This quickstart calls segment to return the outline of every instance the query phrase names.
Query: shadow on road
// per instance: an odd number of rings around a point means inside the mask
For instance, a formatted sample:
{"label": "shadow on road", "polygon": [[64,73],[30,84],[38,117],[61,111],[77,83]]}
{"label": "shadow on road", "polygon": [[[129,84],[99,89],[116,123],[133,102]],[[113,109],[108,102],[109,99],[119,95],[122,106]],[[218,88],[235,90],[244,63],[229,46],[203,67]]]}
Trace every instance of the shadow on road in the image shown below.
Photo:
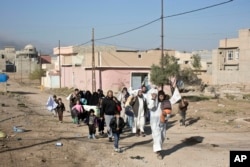
{"label": "shadow on road", "polygon": [[200,136],[193,136],[188,138],[187,138],[183,140],[182,141],[182,142],[176,145],[171,148],[166,150],[162,150],[162,153],[163,157],[164,157],[173,153],[185,147],[187,147],[195,145],[203,142],[204,137]]}
{"label": "shadow on road", "polygon": [[15,94],[25,95],[30,94],[36,94],[38,93],[31,92],[17,91],[9,91],[10,93]]}
{"label": "shadow on road", "polygon": [[20,117],[24,117],[26,115],[23,114],[21,115],[14,116],[1,120],[0,119],[0,123],[6,121],[14,119]]}
{"label": "shadow on road", "polygon": [[166,130],[167,130],[174,126],[174,124],[178,121],[176,120],[172,121],[168,121],[167,124]]}
{"label": "shadow on road", "polygon": [[129,146],[122,147],[125,149],[123,150],[128,150],[136,146],[145,145],[153,141],[153,139],[148,139],[150,140],[140,141],[142,142],[137,142]]}
{"label": "shadow on road", "polygon": [[191,117],[191,118],[186,119],[187,124],[185,125],[188,126],[189,126],[199,121],[200,119],[200,117],[194,118]]}
{"label": "shadow on road", "polygon": [[13,151],[20,150],[28,148],[37,146],[51,143],[55,143],[59,141],[64,139],[65,140],[77,140],[85,138],[86,137],[64,137],[62,138],[58,138],[50,140],[49,140],[42,142],[37,143],[29,145],[16,148],[9,148],[6,150],[1,150],[0,153],[8,152]]}

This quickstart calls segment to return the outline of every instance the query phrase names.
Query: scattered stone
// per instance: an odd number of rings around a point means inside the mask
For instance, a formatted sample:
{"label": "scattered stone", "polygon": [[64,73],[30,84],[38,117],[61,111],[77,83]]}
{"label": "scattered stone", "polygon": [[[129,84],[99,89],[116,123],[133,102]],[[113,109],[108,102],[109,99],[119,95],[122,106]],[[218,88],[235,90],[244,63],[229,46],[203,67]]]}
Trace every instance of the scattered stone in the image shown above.
{"label": "scattered stone", "polygon": [[46,161],[46,159],[42,159],[41,162],[45,163]]}
{"label": "scattered stone", "polygon": [[201,124],[201,127],[206,127],[206,124]]}
{"label": "scattered stone", "polygon": [[219,147],[219,145],[215,144],[211,144],[212,147]]}
{"label": "scattered stone", "polygon": [[6,136],[6,134],[4,132],[0,131],[0,138],[5,138]]}
{"label": "scattered stone", "polygon": [[218,107],[225,107],[225,105],[223,104],[218,104]]}
{"label": "scattered stone", "polygon": [[244,121],[249,122],[250,122],[250,118],[248,119],[244,119]]}
{"label": "scattered stone", "polygon": [[236,125],[235,128],[240,128],[240,125]]}
{"label": "scattered stone", "polygon": [[138,155],[136,156],[130,156],[131,159],[143,160],[145,158],[143,157],[142,157]]}

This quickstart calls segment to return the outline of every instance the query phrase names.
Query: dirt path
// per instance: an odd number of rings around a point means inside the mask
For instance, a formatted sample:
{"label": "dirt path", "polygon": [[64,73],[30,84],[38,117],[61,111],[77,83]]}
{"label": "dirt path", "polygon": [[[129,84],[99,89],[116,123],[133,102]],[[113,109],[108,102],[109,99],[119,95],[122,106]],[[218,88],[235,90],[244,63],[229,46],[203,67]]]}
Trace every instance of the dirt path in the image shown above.
{"label": "dirt path", "polygon": [[[149,125],[146,126],[147,137],[136,137],[127,132],[121,135],[120,146],[125,150],[121,153],[115,153],[113,150],[113,143],[109,143],[106,138],[101,138],[94,140],[87,140],[87,126],[83,125],[78,127],[71,123],[71,118],[69,113],[65,112],[64,117],[64,123],[60,124],[57,118],[52,117],[52,114],[45,109],[45,105],[49,95],[38,88],[21,86],[10,80],[8,88],[9,94],[0,95],[0,103],[5,105],[0,107],[0,130],[7,134],[8,138],[0,141],[0,166],[19,166],[66,166],[74,167],[82,166],[86,167],[91,166],[134,166],[180,166],[189,167],[214,166],[220,167],[229,166],[229,150],[250,150],[250,124],[246,121],[236,121],[236,118],[246,118],[250,116],[250,113],[246,111],[250,106],[249,102],[218,101],[213,100],[197,102],[191,102],[189,107],[188,118],[190,125],[186,127],[179,126],[178,119],[178,115],[173,116],[170,120],[167,133],[168,140],[164,143],[164,160],[158,160],[152,151],[152,139]],[[27,130],[25,133],[14,133],[12,127],[19,126]],[[64,143],[60,148],[54,145],[58,142]],[[68,106],[67,101],[62,97],[66,106]],[[19,104],[26,104],[24,106]]]}

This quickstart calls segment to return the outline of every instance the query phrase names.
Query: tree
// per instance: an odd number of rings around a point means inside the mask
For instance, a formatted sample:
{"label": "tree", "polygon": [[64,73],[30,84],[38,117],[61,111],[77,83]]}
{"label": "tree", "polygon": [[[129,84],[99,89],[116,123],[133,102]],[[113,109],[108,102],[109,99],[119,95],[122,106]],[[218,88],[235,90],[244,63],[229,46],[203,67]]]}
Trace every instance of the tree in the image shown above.
{"label": "tree", "polygon": [[[160,66],[158,65],[153,64],[151,68],[150,78],[152,83],[158,86],[166,85],[167,84],[171,84],[170,82],[170,78],[172,77],[176,77],[179,73],[180,68],[177,62],[177,60],[175,57],[167,55],[164,56],[163,59],[160,60]],[[163,67],[161,67],[161,64],[163,64]]]}
{"label": "tree", "polygon": [[197,85],[201,83],[201,81],[194,72],[191,68],[183,68],[185,69],[181,70],[178,76],[178,80],[182,80],[185,84],[192,85]]}
{"label": "tree", "polygon": [[200,69],[201,67],[201,57],[197,54],[196,54],[192,56],[193,61],[192,62],[192,66],[196,69]]}
{"label": "tree", "polygon": [[41,77],[45,76],[46,72],[45,70],[39,68],[35,69],[31,74],[30,72],[29,79],[34,80],[38,79],[40,82],[41,84]]}

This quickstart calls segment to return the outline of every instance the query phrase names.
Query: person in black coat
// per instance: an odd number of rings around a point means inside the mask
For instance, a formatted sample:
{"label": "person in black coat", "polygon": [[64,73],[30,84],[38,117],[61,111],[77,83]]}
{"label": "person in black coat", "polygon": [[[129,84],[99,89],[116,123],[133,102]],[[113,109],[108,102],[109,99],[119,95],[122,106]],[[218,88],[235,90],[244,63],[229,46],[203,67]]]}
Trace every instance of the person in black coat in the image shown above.
{"label": "person in black coat", "polygon": [[105,117],[104,118],[106,123],[107,133],[109,138],[109,142],[112,142],[112,131],[109,125],[111,120],[114,116],[116,111],[118,111],[117,109],[117,105],[121,104],[120,103],[117,99],[117,98],[113,96],[113,91],[111,90],[110,89],[107,93],[107,95],[103,100],[102,102],[101,113],[100,115]]}
{"label": "person in black coat", "polygon": [[119,145],[120,134],[121,134],[123,129],[125,125],[124,119],[121,117],[120,116],[120,112],[116,111],[115,115],[116,116],[112,118],[109,125],[111,126],[109,127],[113,130],[112,131],[114,138],[114,148],[116,152],[120,152]]}

